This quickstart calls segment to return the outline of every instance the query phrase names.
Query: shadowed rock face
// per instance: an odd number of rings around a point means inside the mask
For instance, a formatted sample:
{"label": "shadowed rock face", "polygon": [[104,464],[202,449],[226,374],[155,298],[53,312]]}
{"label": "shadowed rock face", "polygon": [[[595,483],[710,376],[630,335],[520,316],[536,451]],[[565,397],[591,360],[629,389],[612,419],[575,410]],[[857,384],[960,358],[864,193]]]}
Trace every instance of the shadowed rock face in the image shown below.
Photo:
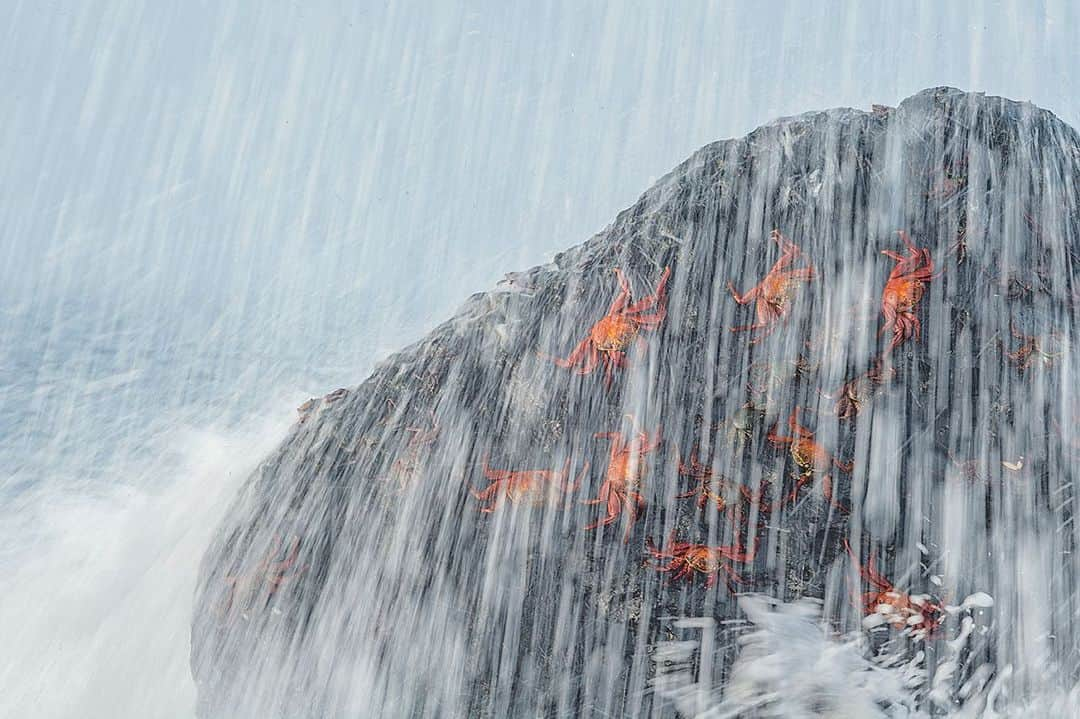
{"label": "shadowed rock face", "polygon": [[[954,602],[978,590],[994,596],[994,606],[950,613],[937,637],[953,638],[966,617],[978,626],[950,678],[911,692],[915,704],[957,705],[956,687],[971,677],[1011,669],[1015,698],[1078,672],[1073,464],[1079,454],[1075,359],[1068,349],[1075,327],[1079,138],[1051,114],[1030,105],[942,88],[925,91],[892,108],[830,110],[777,121],[739,139],[708,144],[666,176],[597,236],[468,300],[453,318],[381,365],[362,385],[306,404],[292,433],[249,479],[203,563],[192,629],[192,663],[203,717],[290,716],[675,716],[677,703],[653,691],[657,647],[683,636],[673,617],[716,619],[715,652],[694,667],[701,684],[721,687],[737,652],[737,592],[760,592],[785,601],[819,597],[836,629],[858,628],[864,607],[849,600],[857,578],[843,540],[906,593],[926,592]],[[666,267],[671,277],[627,351],[606,387],[604,357],[588,375],[557,366],[603,316],[620,290],[614,268],[626,273],[634,304],[654,292]],[[630,440],[641,430],[663,442],[640,457],[636,483],[605,485],[614,432]],[[758,284],[782,256],[773,229],[798,246],[785,270],[814,269],[771,289],[773,308],[735,302],[727,283],[742,294]],[[884,624],[871,632],[873,650],[908,658],[923,643]],[[897,274],[886,304],[899,318],[886,328],[881,299],[897,262],[882,250],[909,256],[898,230],[927,252]],[[672,551],[672,540],[729,549],[700,556]],[[643,507],[632,524],[636,502],[606,490],[639,491]],[[709,470],[713,495],[689,495]],[[609,512],[622,512],[610,525],[586,529]],[[550,470],[552,474],[510,475],[495,470]],[[766,328],[733,332],[760,319]],[[653,558],[649,546],[677,556]]]}

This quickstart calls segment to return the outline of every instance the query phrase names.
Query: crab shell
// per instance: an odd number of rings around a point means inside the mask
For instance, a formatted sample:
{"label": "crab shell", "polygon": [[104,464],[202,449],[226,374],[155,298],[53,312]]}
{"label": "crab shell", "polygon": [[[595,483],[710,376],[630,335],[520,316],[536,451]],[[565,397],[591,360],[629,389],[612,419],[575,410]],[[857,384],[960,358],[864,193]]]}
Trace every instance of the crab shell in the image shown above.
{"label": "crab shell", "polygon": [[693,546],[681,553],[680,558],[689,566],[700,573],[709,574],[719,571],[722,567],[722,557],[718,556],[705,546]]}
{"label": "crab shell", "polygon": [[620,314],[605,317],[596,323],[590,331],[590,339],[599,351],[608,352],[620,352],[625,350],[637,335],[640,327],[637,321],[625,315]]}
{"label": "crab shell", "polygon": [[556,501],[563,494],[555,478],[546,474],[533,475],[525,472],[526,475],[509,482],[504,491],[507,499],[512,503],[522,503],[534,507],[546,506]]}
{"label": "crab shell", "polygon": [[884,293],[884,301],[894,306],[898,312],[911,312],[924,295],[925,291],[925,284],[919,280],[910,279],[908,280],[895,280],[888,283]]}
{"label": "crab shell", "polygon": [[797,465],[807,473],[825,471],[830,467],[832,460],[831,456],[825,448],[809,439],[796,439],[791,446],[791,454]]}

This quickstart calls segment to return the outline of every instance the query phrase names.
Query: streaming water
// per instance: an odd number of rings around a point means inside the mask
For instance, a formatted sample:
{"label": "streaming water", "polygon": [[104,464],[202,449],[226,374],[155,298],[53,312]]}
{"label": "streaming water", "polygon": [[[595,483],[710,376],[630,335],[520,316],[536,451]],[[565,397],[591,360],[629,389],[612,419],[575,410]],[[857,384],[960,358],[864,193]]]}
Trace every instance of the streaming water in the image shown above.
{"label": "streaming water", "polygon": [[[1080,136],[1045,110],[941,88],[874,111],[836,110],[777,121],[741,139],[708,145],[665,177],[597,237],[470,299],[451,321],[379,366],[366,383],[306,402],[290,435],[249,479],[204,562],[193,624],[193,665],[206,715],[555,716],[772,715],[836,716],[1025,713],[1033,702],[1074,691],[1078,669],[1075,614],[1074,356]],[[762,598],[736,603],[738,593],[762,593],[796,605],[770,611]],[[670,651],[694,680],[671,683]],[[804,608],[810,597],[824,602],[819,627]],[[866,637],[860,652],[835,634]]]}
{"label": "streaming water", "polygon": [[[948,84],[1031,100],[1079,123],[1077,13],[1068,3],[836,4],[677,5],[633,3],[193,3],[104,0],[80,6],[9,2],[0,69],[7,91],[0,189],[0,717],[485,716],[920,716],[1066,716],[1078,713],[1073,470],[1075,463],[1075,133],[1032,107],[955,99],[870,118],[848,111],[772,125],[743,141],[709,146],[660,182],[655,180],[701,147],[804,110],[897,102],[922,88]],[[603,366],[580,378],[536,353],[566,357],[619,292],[614,267],[626,271],[635,302],[653,292],[668,265],[665,308],[605,388]],[[915,310],[923,329],[878,370],[881,292],[894,262],[879,251],[905,252],[897,229],[928,249],[938,271]],[[795,241],[816,276],[791,296],[784,325],[759,344],[727,329],[758,316],[726,289],[750,290],[780,256],[772,228]],[[600,497],[613,441],[593,435],[641,431],[662,441],[641,460],[643,510],[624,544],[629,505],[610,526],[585,530],[608,512]],[[843,541],[903,591],[941,601],[942,630],[931,642],[904,636],[890,622],[914,613],[898,600],[864,624],[858,576]],[[719,575],[659,573],[647,542],[670,552],[673,539],[757,552]],[[790,412],[799,405],[798,421],[832,455],[836,509],[824,501],[822,475],[770,512],[794,486]],[[728,481],[725,511],[687,496],[696,483],[677,468],[695,457]],[[533,496],[500,495],[497,470],[549,470]],[[561,254],[633,205],[591,243]]]}

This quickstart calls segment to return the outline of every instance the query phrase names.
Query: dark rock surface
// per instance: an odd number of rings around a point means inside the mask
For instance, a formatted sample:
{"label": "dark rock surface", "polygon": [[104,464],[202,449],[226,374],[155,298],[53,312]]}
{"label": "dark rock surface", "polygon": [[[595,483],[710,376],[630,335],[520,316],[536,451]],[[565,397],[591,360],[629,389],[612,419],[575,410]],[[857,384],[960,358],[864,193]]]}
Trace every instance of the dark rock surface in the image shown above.
{"label": "dark rock surface", "polygon": [[[953,598],[985,590],[997,599],[986,637],[972,653],[998,665],[1030,659],[1011,632],[1027,609],[1011,574],[1034,545],[1046,552],[1045,578],[1075,588],[1072,470],[1075,361],[1066,349],[1075,324],[1080,137],[1047,111],[1007,100],[938,87],[873,113],[843,108],[778,120],[741,138],[709,144],[673,170],[597,236],[470,299],[423,340],[390,357],[362,384],[306,405],[290,435],[249,479],[204,559],[192,627],[192,662],[203,717],[280,716],[675,716],[675,710],[649,690],[655,644],[680,636],[670,617],[738,618],[732,590],[761,592],[783,599],[821,597],[837,627],[856,627],[861,613],[849,603],[846,538],[890,576],[939,562],[925,573],[908,572],[906,587],[925,592],[935,571]],[[585,376],[554,365],[544,354],[566,356],[604,313],[619,289],[613,269],[625,271],[637,300],[652,291],[668,266],[667,316],[604,385],[604,366]],[[624,543],[627,512],[610,526],[586,530],[606,509],[580,502],[599,494],[611,444],[593,433],[634,431],[661,432],[662,446],[646,456],[641,492],[646,506]],[[904,252],[897,230],[906,230],[937,266],[915,311],[923,329],[883,360],[881,294],[894,262],[880,251]],[[798,245],[817,276],[792,293],[784,322],[760,342],[728,328],[753,322],[755,308],[734,302],[726,284],[744,292],[760,280],[780,255],[768,236],[776,228]],[[758,548],[752,560],[730,564],[740,578],[707,587],[702,573],[675,581],[651,567],[645,538],[666,546],[672,532],[681,541]],[[489,514],[469,491],[489,485],[482,468],[560,470],[567,461],[582,485],[539,506],[507,502]],[[796,406],[815,440],[850,470],[831,468],[835,505],[824,500],[821,473],[791,501],[767,512],[795,487],[790,447],[767,440],[770,431],[790,437],[788,416]],[[677,469],[697,445],[700,461],[729,483],[728,508],[743,507],[739,518],[679,496],[695,485]],[[1040,626],[1057,637],[1044,650],[1064,676],[1078,669],[1073,611],[1048,600]],[[736,650],[730,626],[719,635],[711,683],[720,684]],[[1023,346],[1018,334],[1043,338],[1038,351],[1009,357]],[[977,666],[970,657],[955,676],[957,685]]]}

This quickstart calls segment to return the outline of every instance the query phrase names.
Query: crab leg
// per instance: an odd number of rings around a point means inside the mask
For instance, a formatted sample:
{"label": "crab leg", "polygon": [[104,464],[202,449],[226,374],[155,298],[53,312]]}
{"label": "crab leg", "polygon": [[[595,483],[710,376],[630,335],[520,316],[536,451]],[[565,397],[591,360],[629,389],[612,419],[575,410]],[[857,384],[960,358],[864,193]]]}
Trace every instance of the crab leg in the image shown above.
{"label": "crab leg", "polygon": [[781,273],[797,259],[800,253],[796,245],[786,240],[784,241],[791,246],[789,248],[782,245],[782,255],[772,267],[768,274],[771,275]]}
{"label": "crab leg", "polygon": [[582,342],[588,343],[589,350],[589,354],[584,364],[576,370],[576,373],[580,375],[585,375],[591,373],[595,368],[599,361],[599,354],[595,345],[588,338]]}
{"label": "crab leg", "polygon": [[903,242],[910,252],[914,254],[918,252],[918,248],[917,248],[907,232],[908,231],[902,230],[898,230],[897,233],[900,237]]}
{"label": "crab leg", "polygon": [[551,360],[556,365],[563,368],[569,368],[578,364],[584,356],[590,345],[590,339],[587,337],[578,344],[567,358],[563,359],[542,353],[538,353],[542,358]]}
{"label": "crab leg", "polygon": [[482,490],[478,490],[470,484],[469,487],[470,494],[478,500],[484,502],[489,501],[497,492],[504,480],[495,480],[487,487]]}
{"label": "crab leg", "polygon": [[829,503],[832,506],[845,514],[850,513],[850,510],[834,499],[833,494],[832,480],[831,475],[826,474],[822,480],[822,491],[825,498]]}
{"label": "crab leg", "polygon": [[801,408],[802,407],[795,407],[788,420],[789,427],[794,431],[797,437],[804,438],[812,438],[814,433],[811,431],[803,427],[798,423],[797,416]]}
{"label": "crab leg", "polygon": [[652,314],[646,315],[639,315],[634,318],[637,323],[645,330],[655,330],[661,325],[666,318],[666,307]]}
{"label": "crab leg", "polygon": [[751,340],[751,344],[755,344],[759,342],[770,335],[777,327],[776,322],[772,319],[764,321],[760,320],[754,324],[734,327],[729,330],[733,332],[752,331],[761,329],[766,330],[757,337]]}
{"label": "crab leg", "polygon": [[736,290],[732,282],[728,281],[728,288],[737,304],[742,305],[747,304],[759,296],[762,291],[763,282],[757,285],[740,296]]}
{"label": "crab leg", "polygon": [[863,579],[872,585],[883,591],[889,591],[894,588],[891,582],[877,572],[875,565],[875,558],[872,553],[865,567],[862,565],[847,539],[845,539],[844,544],[851,558],[855,567]]}
{"label": "crab leg", "polygon": [[504,481],[511,478],[514,472],[507,470],[499,470],[490,468],[485,457],[482,463],[483,471],[485,477],[490,480],[496,481]]}
{"label": "crab leg", "polygon": [[661,444],[660,430],[658,429],[652,441],[650,442],[646,433],[642,431],[639,435],[638,440],[638,447],[637,452],[643,455],[656,449]]}
{"label": "crab leg", "polygon": [[607,314],[611,315],[623,312],[631,296],[631,292],[629,284],[626,278],[620,269],[615,268],[615,272],[620,286],[620,290],[609,309]]}
{"label": "crab leg", "polygon": [[[631,305],[624,310],[628,314],[637,314],[653,307],[665,300],[666,285],[670,276],[670,267],[666,267],[664,272],[653,294],[645,297],[638,302]],[[666,309],[662,309],[655,314],[662,315],[666,313]],[[640,321],[643,318],[636,318]]]}
{"label": "crab leg", "polygon": [[591,530],[603,526],[609,525],[617,519],[621,513],[624,501],[619,492],[611,487],[609,482],[604,482],[607,487],[607,492],[602,486],[598,500],[589,500],[584,503],[589,504],[597,504],[606,500],[607,504],[607,514],[602,518],[585,527],[586,530]]}
{"label": "crab leg", "polygon": [[[673,558],[667,565],[651,565],[652,568],[661,572],[668,572],[673,571],[678,568],[680,561],[678,558]],[[665,558],[671,555],[664,555]]]}
{"label": "crab leg", "polygon": [[574,492],[578,490],[587,475],[590,465],[590,461],[586,460],[581,471],[572,485],[569,483],[570,475],[570,460],[568,457],[565,470],[565,478],[563,481],[563,493]]}
{"label": "crab leg", "polygon": [[610,495],[612,492],[611,481],[606,481],[601,484],[597,498],[585,500],[581,500],[581,504],[594,505],[604,503],[608,503]]}

